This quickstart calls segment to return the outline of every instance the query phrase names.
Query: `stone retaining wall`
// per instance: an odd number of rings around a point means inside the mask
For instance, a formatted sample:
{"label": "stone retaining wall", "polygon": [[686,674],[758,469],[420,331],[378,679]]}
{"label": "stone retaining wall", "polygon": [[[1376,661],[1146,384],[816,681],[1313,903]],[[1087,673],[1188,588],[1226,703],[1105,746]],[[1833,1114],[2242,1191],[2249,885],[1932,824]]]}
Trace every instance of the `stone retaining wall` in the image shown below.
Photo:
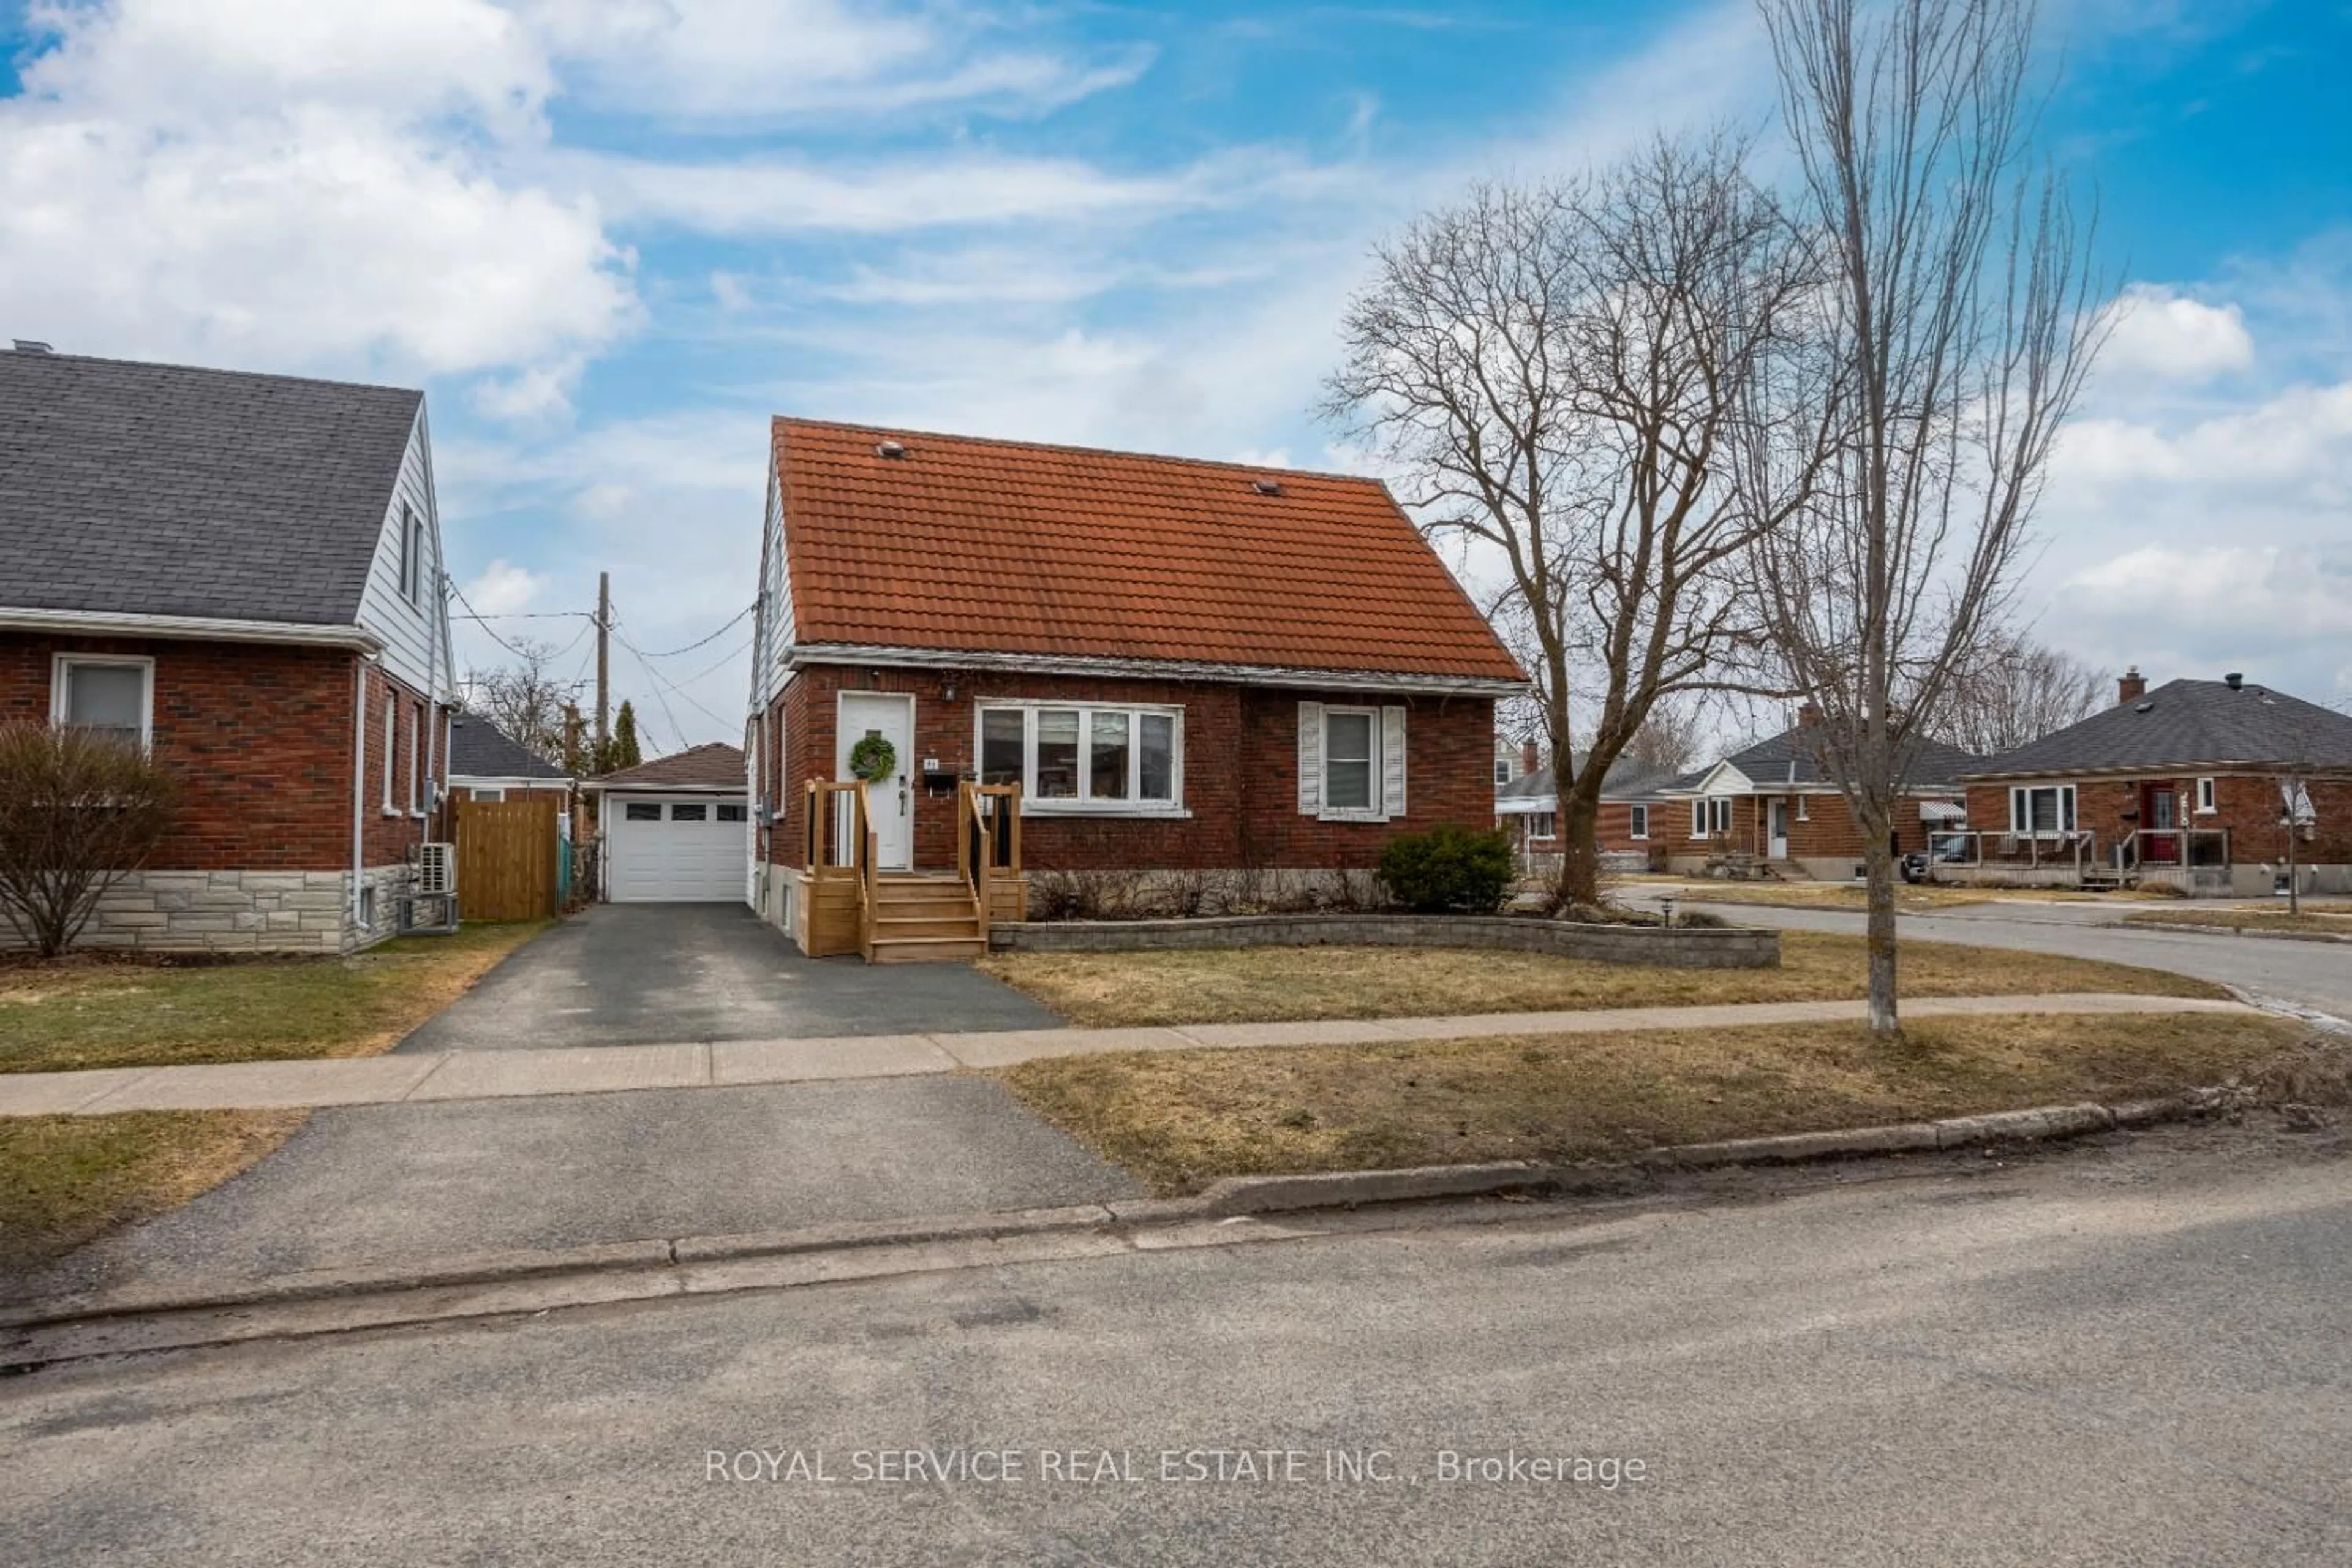
{"label": "stone retaining wall", "polygon": [[998,923],[990,928],[992,951],[1084,952],[1314,945],[1383,945],[1468,948],[1533,952],[1612,963],[1698,968],[1777,968],[1780,960],[1780,933],[1770,930],[1725,928],[1656,928],[1549,921],[1508,916],[1436,916],[1364,914],[1301,914],[1158,921]]}

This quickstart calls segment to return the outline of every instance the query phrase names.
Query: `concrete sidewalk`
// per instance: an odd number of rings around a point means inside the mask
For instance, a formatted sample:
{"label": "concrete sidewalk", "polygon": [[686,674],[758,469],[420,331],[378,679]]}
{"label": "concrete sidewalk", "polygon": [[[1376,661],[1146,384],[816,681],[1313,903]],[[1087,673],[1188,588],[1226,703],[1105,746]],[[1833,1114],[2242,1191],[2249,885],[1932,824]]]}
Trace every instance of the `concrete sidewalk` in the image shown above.
{"label": "concrete sidewalk", "polygon": [[[1854,1000],[1370,1019],[1100,1029],[1065,1028],[409,1054],[380,1057],[0,1075],[0,1117],[167,1110],[278,1109],[514,1099],[664,1089],[723,1089],[754,1085],[917,1077],[1006,1066],[1040,1058],[1125,1051],[1374,1044],[1524,1035],[1714,1027],[1846,1020],[1864,1016],[1864,1003]],[[2127,994],[2074,994],[1906,1000],[1906,1017],[2031,1014],[2256,1013],[2237,1002]]]}

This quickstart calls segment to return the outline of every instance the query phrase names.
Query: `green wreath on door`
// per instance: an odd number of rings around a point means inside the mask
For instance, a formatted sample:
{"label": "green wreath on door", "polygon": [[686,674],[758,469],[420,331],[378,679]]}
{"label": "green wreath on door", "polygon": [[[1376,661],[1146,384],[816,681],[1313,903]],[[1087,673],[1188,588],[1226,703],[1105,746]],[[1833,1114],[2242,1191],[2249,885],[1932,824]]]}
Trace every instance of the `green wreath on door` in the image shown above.
{"label": "green wreath on door", "polygon": [[895,773],[898,761],[895,749],[890,741],[879,733],[870,732],[854,743],[848,756],[848,768],[856,778],[869,784],[887,779]]}

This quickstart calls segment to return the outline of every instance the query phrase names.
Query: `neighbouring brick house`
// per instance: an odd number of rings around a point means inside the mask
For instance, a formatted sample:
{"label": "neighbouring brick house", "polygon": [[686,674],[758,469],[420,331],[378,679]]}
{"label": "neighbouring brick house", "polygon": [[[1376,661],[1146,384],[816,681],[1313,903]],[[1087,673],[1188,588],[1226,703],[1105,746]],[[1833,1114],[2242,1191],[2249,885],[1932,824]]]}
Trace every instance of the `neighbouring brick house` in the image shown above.
{"label": "neighbouring brick house", "polygon": [[1475,826],[1493,819],[1496,700],[1523,689],[1519,668],[1381,484],[1366,479],[782,418],[774,425],[747,751],[756,820],[754,900],[768,919],[796,931],[810,840],[804,781],[850,779],[850,747],[869,733],[887,741],[897,765],[865,791],[883,868],[909,871],[956,866],[958,781],[1022,785],[1022,854],[1026,868],[1276,877],[1306,882],[1374,865],[1392,833],[1449,822]]}
{"label": "neighbouring brick house", "polygon": [[2230,675],[2219,681],[2178,679],[2150,690],[2136,668],[2120,679],[2116,705],[2010,752],[1980,761],[1966,772],[1968,826],[1964,863],[1935,868],[1939,879],[2083,883],[2166,883],[2196,893],[2258,895],[2279,889],[2289,855],[2290,815],[2299,880],[2305,891],[2352,892],[2352,718]]}
{"label": "neighbouring brick house", "polygon": [[453,689],[441,547],[423,395],[413,390],[71,356],[25,346],[0,355],[0,718],[96,728],[150,749],[182,776],[180,826],[152,863],[111,889],[82,938],[84,943],[163,949],[350,951],[389,935],[446,764],[443,727]]}
{"label": "neighbouring brick house", "polygon": [[[1664,866],[1666,849],[1664,791],[1675,781],[1675,772],[1622,758],[1604,773],[1596,826],[1596,840],[1603,870],[1641,871]],[[1530,754],[1518,775],[1497,789],[1495,806],[1496,824],[1510,834],[1523,873],[1538,876],[1557,873],[1562,853],[1557,789],[1553,771]]]}
{"label": "neighbouring brick house", "polygon": [[[1864,850],[1859,825],[1838,785],[1822,770],[1814,738],[1819,714],[1807,703],[1792,727],[1673,781],[1654,816],[1654,832],[1663,837],[1671,870],[1697,875],[1727,868],[1776,868],[1785,873],[1840,881],[1860,876]],[[1900,796],[1891,847],[1898,856],[1924,849],[1930,834],[1959,826],[1964,814],[1963,772],[1981,759],[1930,739],[1922,742]]]}

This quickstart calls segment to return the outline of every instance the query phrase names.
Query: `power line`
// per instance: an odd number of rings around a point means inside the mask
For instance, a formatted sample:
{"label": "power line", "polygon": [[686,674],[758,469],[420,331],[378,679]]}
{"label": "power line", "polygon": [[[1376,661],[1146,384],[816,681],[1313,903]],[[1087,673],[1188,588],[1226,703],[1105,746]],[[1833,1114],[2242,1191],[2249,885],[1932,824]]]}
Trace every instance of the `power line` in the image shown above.
{"label": "power line", "polygon": [[678,724],[661,689],[659,680],[649,665],[632,645],[623,638],[622,643],[624,647],[638,659],[641,668],[655,683],[655,695],[667,721],[672,725],[672,732],[677,739],[679,751],[685,750],[683,727]]}
{"label": "power line", "polygon": [[[638,659],[641,667],[656,684],[657,700],[661,697],[659,688],[667,687],[671,692],[717,723],[725,726],[734,722],[714,712],[700,703],[688,693],[679,689],[653,668],[646,655],[615,628],[614,635],[628,651]],[[669,712],[666,699],[662,699],[666,714]],[[671,714],[672,723],[676,724],[675,716]],[[683,731],[679,726],[679,732],[682,740]]]}
{"label": "power line", "polygon": [[497,620],[562,618],[576,616],[593,619],[591,612],[567,610],[551,612],[513,612],[488,614],[470,613],[454,617],[477,622],[486,622]]}
{"label": "power line", "polygon": [[717,639],[757,607],[757,600],[747,605],[726,623],[708,636],[679,648],[659,653],[649,654],[635,649],[642,658],[665,658],[693,651]]}
{"label": "power line", "polygon": [[475,612],[454,578],[444,575],[451,592],[468,613],[463,617],[477,622],[483,633],[517,658],[530,663],[530,656],[509,642],[483,622],[484,618]]}
{"label": "power line", "polygon": [[751,645],[751,639],[747,639],[715,663],[690,676],[682,679],[681,684],[688,684],[704,678],[725,667],[748,650]]}

